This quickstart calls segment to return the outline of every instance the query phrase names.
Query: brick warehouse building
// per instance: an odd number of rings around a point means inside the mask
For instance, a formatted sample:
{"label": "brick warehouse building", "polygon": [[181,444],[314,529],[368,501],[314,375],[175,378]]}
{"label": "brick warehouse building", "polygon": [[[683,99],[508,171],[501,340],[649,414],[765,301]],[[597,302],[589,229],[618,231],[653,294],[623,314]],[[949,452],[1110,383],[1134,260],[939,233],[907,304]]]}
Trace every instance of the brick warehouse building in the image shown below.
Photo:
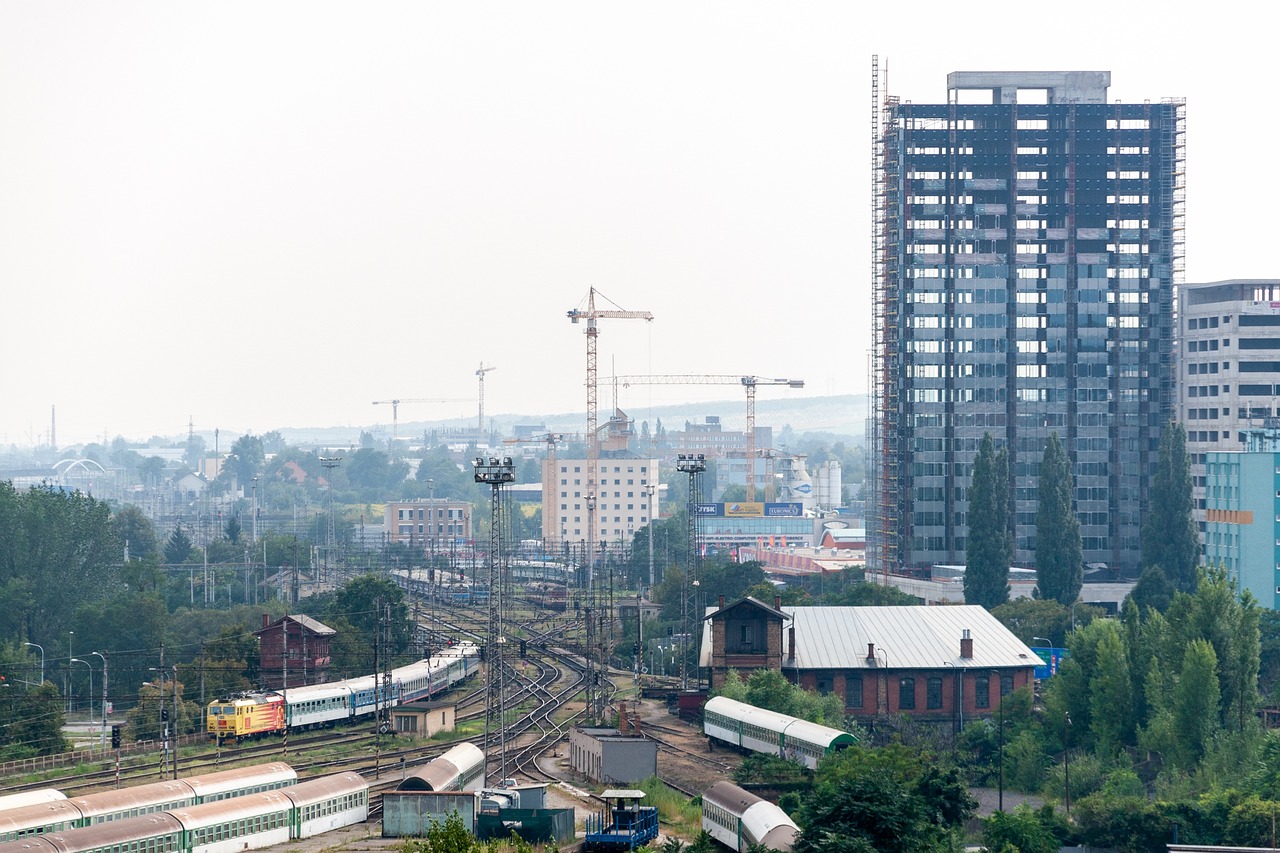
{"label": "brick warehouse building", "polygon": [[981,606],[782,607],[776,598],[773,607],[749,597],[710,611],[704,621],[700,666],[709,673],[712,689],[721,686],[730,668],[745,676],[757,668],[778,669],[792,682],[808,689],[844,696],[846,714],[868,718],[903,713],[924,720],[950,721],[959,728],[967,717],[993,714],[1001,696],[1033,683],[1034,669],[1042,660]]}
{"label": "brick warehouse building", "polygon": [[279,689],[284,686],[286,645],[288,662],[287,674],[288,686],[294,687],[327,682],[331,664],[330,639],[337,631],[310,617],[299,614],[288,615],[272,622],[267,614],[263,614],[263,627],[254,633],[259,639],[260,667],[260,679],[266,688]]}

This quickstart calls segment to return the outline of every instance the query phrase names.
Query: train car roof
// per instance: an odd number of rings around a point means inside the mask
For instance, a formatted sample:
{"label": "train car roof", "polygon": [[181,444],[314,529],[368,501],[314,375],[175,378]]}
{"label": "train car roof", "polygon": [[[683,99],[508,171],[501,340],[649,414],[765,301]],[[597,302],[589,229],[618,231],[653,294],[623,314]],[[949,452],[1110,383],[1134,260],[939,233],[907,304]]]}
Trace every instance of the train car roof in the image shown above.
{"label": "train car roof", "polygon": [[77,853],[117,844],[122,846],[142,838],[179,832],[182,828],[180,823],[167,813],[158,812],[136,817],[106,822],[85,827],[46,834],[42,837],[46,839],[57,853]]}
{"label": "train car roof", "polygon": [[368,791],[369,783],[358,773],[347,771],[316,779],[310,780],[281,790],[282,794],[299,807],[325,801],[334,797],[359,791]]}
{"label": "train car roof", "polygon": [[189,830],[217,824],[227,821],[259,816],[280,811],[288,811],[292,805],[288,798],[282,793],[283,789],[263,792],[177,809],[170,810],[169,814],[179,820],[184,828]]}
{"label": "train car roof", "polygon": [[420,769],[406,777],[396,789],[402,791],[440,791],[455,781],[469,769],[478,765],[483,767],[484,759],[484,752],[468,741],[457,745],[429,762]]}
{"label": "train car roof", "polygon": [[43,788],[35,790],[0,796],[0,811],[66,799],[66,795],[56,789],[50,788]]}
{"label": "train car roof", "polygon": [[11,809],[0,813],[0,835],[20,832],[36,827],[43,826],[60,821],[80,819],[81,814],[79,808],[69,799],[49,801]]}
{"label": "train car roof", "polygon": [[297,779],[297,772],[289,765],[282,762],[272,762],[264,764],[227,770],[179,780],[189,785],[198,797],[205,798],[256,785],[290,783]]}
{"label": "train car roof", "polygon": [[41,803],[51,803],[61,799],[67,799],[67,795],[55,788],[38,788],[34,790],[25,790],[21,793],[15,794],[6,794],[0,798],[0,813],[12,808],[21,808],[25,806],[37,806]]}
{"label": "train car roof", "polygon": [[760,708],[721,696],[708,700],[704,706],[704,713],[708,711],[725,715],[739,721],[760,727],[773,732],[782,733],[790,723],[794,722],[797,718]]}
{"label": "train car roof", "polygon": [[101,815],[170,802],[174,800],[191,798],[195,796],[195,790],[183,780],[167,780],[123,789],[105,791],[69,799],[86,819]]}
{"label": "train car roof", "polygon": [[303,702],[339,697],[344,697],[350,695],[350,690],[346,682],[328,683],[287,689],[287,702],[291,705]]}
{"label": "train car roof", "polygon": [[715,783],[703,793],[702,797],[705,802],[709,802],[739,816],[750,806],[762,801],[762,798],[728,781],[720,781]]}
{"label": "train car roof", "polygon": [[42,835],[31,835],[0,843],[0,853],[56,853],[56,848]]}
{"label": "train car roof", "polygon": [[784,734],[788,740],[795,738],[801,738],[807,742],[820,745],[826,748],[841,745],[853,745],[856,741],[853,735],[847,732],[800,719],[796,719],[786,727]]}

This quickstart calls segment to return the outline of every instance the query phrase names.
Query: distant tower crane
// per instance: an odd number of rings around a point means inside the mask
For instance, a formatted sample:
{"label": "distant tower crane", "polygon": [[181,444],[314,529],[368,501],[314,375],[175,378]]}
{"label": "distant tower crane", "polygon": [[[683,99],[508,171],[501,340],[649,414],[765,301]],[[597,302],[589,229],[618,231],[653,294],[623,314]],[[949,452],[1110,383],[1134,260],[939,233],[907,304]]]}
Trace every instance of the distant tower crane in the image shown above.
{"label": "distant tower crane", "polygon": [[478,378],[478,426],[477,441],[484,433],[484,392],[485,374],[497,368],[493,366],[486,367],[482,361],[479,367],[475,374]]}
{"label": "distant tower crane", "polygon": [[610,380],[626,386],[637,385],[680,384],[687,385],[740,385],[745,388],[747,397],[746,430],[747,447],[746,486],[746,501],[751,502],[755,501],[755,461],[757,454],[755,435],[755,399],[757,386],[783,386],[797,389],[804,388],[804,380],[725,375],[637,375],[614,377]]}
{"label": "distant tower crane", "polygon": [[398,406],[403,403],[439,403],[468,402],[468,400],[461,398],[402,398],[377,401],[373,401],[372,405],[379,405],[388,404],[392,405],[393,417],[393,424],[392,441],[394,442],[398,436]]}
{"label": "distant tower crane", "polygon": [[598,330],[597,321],[601,319],[641,319],[652,322],[652,312],[623,310],[618,308],[598,310],[595,305],[596,289],[590,288],[588,296],[586,309],[576,308],[567,312],[568,317],[574,325],[586,319],[587,354],[586,367],[587,407],[586,441],[587,451],[587,480],[585,497],[588,510],[587,553],[587,586],[590,594],[592,584],[591,557],[594,553],[596,484],[599,447],[597,431],[597,363]]}

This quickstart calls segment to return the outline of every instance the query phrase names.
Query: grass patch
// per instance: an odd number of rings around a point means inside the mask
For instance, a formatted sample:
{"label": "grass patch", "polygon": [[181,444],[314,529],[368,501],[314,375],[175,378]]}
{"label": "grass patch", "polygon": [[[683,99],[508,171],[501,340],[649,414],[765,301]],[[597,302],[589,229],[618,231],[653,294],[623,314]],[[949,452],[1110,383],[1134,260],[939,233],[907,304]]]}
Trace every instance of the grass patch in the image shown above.
{"label": "grass patch", "polygon": [[658,807],[659,821],[671,831],[686,837],[695,837],[701,829],[701,798],[691,799],[686,795],[669,787],[656,777],[651,777],[633,786],[647,794],[643,805]]}

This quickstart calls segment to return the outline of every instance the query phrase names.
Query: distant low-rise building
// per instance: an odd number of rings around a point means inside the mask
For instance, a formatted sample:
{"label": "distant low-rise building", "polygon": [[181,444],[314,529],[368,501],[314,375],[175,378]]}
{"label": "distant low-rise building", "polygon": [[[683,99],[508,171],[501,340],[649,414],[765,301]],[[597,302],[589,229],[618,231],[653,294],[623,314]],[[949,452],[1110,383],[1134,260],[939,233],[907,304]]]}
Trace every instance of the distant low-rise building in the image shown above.
{"label": "distant low-rise building", "polygon": [[471,504],[465,501],[440,498],[387,502],[384,512],[384,526],[388,542],[400,542],[415,548],[421,547],[429,552],[433,550],[448,551],[450,547],[471,538],[472,534]]}
{"label": "distant low-rise building", "polygon": [[312,618],[301,614],[286,615],[272,622],[268,614],[263,614],[263,627],[255,632],[260,644],[260,676],[264,687],[278,689],[327,682],[331,665],[330,640],[336,631]]}

